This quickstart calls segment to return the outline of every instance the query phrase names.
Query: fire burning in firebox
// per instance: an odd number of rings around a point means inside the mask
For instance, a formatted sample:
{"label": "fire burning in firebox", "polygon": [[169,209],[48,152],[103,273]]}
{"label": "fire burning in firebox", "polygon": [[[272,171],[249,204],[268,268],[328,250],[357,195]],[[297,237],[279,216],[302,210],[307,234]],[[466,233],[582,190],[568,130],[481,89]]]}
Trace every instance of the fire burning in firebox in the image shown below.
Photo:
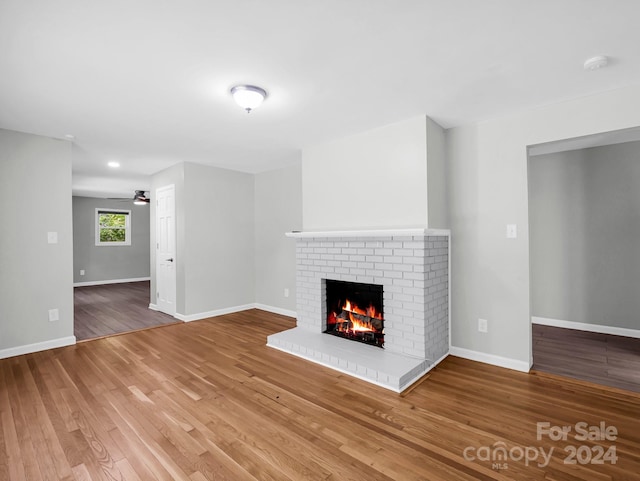
{"label": "fire burning in firebox", "polygon": [[332,312],[328,315],[327,324],[327,331],[328,333],[382,347],[384,343],[384,337],[382,313],[377,312],[376,308],[372,304],[364,309],[359,307],[354,303],[346,299],[340,313]]}

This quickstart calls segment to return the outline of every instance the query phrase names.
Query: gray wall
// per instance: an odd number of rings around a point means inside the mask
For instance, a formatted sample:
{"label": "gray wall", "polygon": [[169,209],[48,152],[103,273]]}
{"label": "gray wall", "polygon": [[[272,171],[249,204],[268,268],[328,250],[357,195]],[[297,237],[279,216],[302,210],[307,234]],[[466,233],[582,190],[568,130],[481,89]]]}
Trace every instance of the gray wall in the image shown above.
{"label": "gray wall", "polygon": [[[0,129],[0,224],[2,228],[0,239],[0,351],[36,343],[65,339],[73,343],[73,300],[71,188],[71,144],[63,141]],[[59,309],[60,321],[48,322],[48,309]],[[58,244],[48,244],[46,232],[58,232]]]}
{"label": "gray wall", "polygon": [[427,116],[426,122],[427,158],[427,187],[428,209],[428,221],[427,226],[430,228],[449,228],[447,197],[446,194],[446,164],[445,131],[441,126]]}
{"label": "gray wall", "polygon": [[155,208],[153,200],[155,189],[171,184],[176,185],[176,248],[176,314],[188,316],[253,303],[254,299],[254,181],[252,175],[190,163],[181,163],[154,175],[152,179],[151,240],[152,279],[151,302],[155,304]]}
{"label": "gray wall", "polygon": [[157,173],[152,176],[150,199],[150,269],[151,281],[150,304],[156,304],[156,266],[155,262],[156,246],[156,214],[155,193],[158,188],[174,184],[175,190],[175,197],[176,253],[176,312],[185,314],[185,263],[181,261],[185,256],[185,245],[186,245],[184,224],[185,220],[184,183],[184,163],[180,163]]}
{"label": "gray wall", "polygon": [[[603,132],[640,126],[640,86],[633,86],[560,103],[535,110],[448,130],[446,134],[447,146],[447,186],[451,232],[451,258],[452,346],[476,353],[497,363],[527,370],[531,360],[530,292],[527,171],[527,146]],[[518,239],[506,239],[506,225],[512,223],[518,226]],[[485,334],[478,332],[478,317],[489,320],[489,332]]]}
{"label": "gray wall", "polygon": [[185,162],[184,181],[184,229],[185,251],[182,260],[185,270],[185,315],[194,314],[247,304],[254,302],[254,184],[253,175]]}
{"label": "gray wall", "polygon": [[[149,206],[134,205],[132,201],[124,201],[87,197],[79,197],[73,196],[73,246],[74,268],[74,282],[85,282],[149,277],[150,273],[149,264],[150,237]],[[131,210],[131,246],[95,246],[95,216],[96,208]],[[85,269],[85,276],[80,275],[80,269]]]}
{"label": "gray wall", "polygon": [[640,229],[640,141],[621,144],[531,157],[529,161],[529,193],[531,280],[531,310],[533,316],[601,325],[635,329],[640,328],[640,295],[640,256],[638,250]]}
{"label": "gray wall", "polygon": [[[296,273],[295,240],[284,237],[285,232],[302,229],[302,200],[301,167],[299,163],[285,168],[254,175],[255,188],[255,302],[265,305],[295,311],[296,307]],[[289,288],[289,298],[284,297],[284,288]]]}

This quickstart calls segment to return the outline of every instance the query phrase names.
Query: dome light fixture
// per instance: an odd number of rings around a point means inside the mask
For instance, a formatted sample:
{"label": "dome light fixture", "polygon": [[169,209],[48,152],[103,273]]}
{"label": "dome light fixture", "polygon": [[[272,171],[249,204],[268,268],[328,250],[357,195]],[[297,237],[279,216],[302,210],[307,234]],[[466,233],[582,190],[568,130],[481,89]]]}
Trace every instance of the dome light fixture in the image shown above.
{"label": "dome light fixture", "polygon": [[231,94],[238,105],[239,105],[249,113],[260,105],[267,96],[267,92],[263,89],[259,87],[250,85],[236,85],[230,90]]}
{"label": "dome light fixture", "polygon": [[608,56],[600,55],[587,59],[584,64],[584,70],[594,71],[606,67],[608,64]]}

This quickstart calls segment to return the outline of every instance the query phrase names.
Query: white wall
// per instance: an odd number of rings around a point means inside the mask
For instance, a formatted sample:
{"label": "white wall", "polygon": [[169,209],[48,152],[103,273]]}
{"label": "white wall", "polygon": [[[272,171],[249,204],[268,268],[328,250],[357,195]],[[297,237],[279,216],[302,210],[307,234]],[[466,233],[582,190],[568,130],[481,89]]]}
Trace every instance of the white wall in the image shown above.
{"label": "white wall", "polygon": [[[0,358],[76,342],[73,336],[73,312],[71,150],[70,143],[49,138],[0,129],[0,195],[2,235],[0,235]],[[60,320],[53,322],[48,321],[48,309],[59,309]],[[57,232],[58,244],[48,244],[47,232]]]}
{"label": "white wall", "polygon": [[632,329],[640,329],[640,295],[640,257],[637,252],[640,234],[640,141],[531,157],[529,161],[529,191],[531,282],[531,310],[533,316],[559,320]]}
{"label": "white wall", "polygon": [[427,227],[427,136],[426,117],[422,116],[347,137],[324,144],[303,149],[302,164],[303,227],[305,231],[324,230],[353,230],[371,228]]}
{"label": "white wall", "polygon": [[[527,145],[640,126],[640,87],[630,87],[574,100],[512,116],[452,129],[447,132],[448,166],[448,193],[452,248],[451,252],[452,346],[487,356],[494,362],[525,369],[529,366],[531,355],[528,207],[527,176]],[[518,239],[506,239],[505,230],[508,223],[518,224]],[[483,335],[477,331],[478,317],[489,320],[489,332]]]}
{"label": "white wall", "polygon": [[[301,168],[299,163],[285,168],[256,174],[254,178],[255,184],[255,302],[268,306],[292,311],[296,310],[296,273],[295,240],[284,237],[284,233],[296,230],[302,230],[302,201]],[[284,297],[284,288],[289,289],[289,298]]]}
{"label": "white wall", "polygon": [[[150,241],[149,228],[150,224],[149,213],[149,205],[134,205],[132,200],[123,201],[99,198],[73,196],[73,239],[74,279],[75,283],[149,277],[149,255]],[[125,246],[96,246],[96,208],[127,210],[131,212],[130,218],[131,230],[131,245]],[[80,270],[84,270],[86,275],[80,276]]]}

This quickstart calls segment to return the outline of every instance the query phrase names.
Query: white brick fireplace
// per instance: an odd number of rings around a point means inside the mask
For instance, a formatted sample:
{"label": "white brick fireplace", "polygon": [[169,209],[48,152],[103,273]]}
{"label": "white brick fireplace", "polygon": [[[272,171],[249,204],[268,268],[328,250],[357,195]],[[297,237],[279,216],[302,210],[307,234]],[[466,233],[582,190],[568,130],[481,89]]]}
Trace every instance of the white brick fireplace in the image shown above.
{"label": "white brick fireplace", "polygon": [[[432,368],[449,353],[449,231],[428,229],[402,229],[394,230],[323,232],[294,232],[286,235],[296,239],[297,281],[297,327],[268,337],[268,345],[399,392],[405,389]],[[326,283],[327,279],[381,285],[383,289],[384,319],[384,349],[323,334],[326,329]]]}

